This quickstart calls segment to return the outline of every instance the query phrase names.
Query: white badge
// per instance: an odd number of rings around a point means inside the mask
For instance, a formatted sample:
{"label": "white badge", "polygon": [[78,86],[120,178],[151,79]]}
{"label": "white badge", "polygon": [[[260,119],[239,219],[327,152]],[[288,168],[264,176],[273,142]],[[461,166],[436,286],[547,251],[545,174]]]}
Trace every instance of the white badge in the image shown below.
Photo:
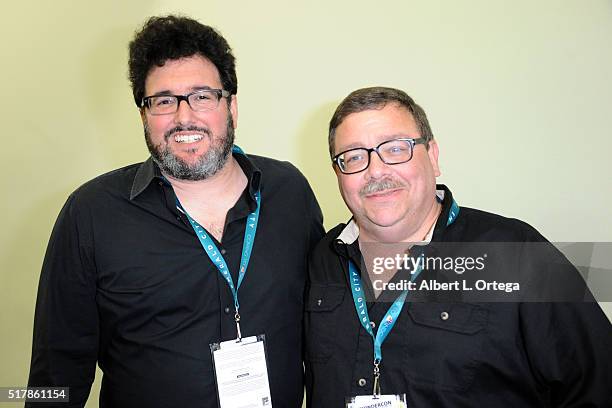
{"label": "white badge", "polygon": [[400,395],[366,395],[351,397],[346,406],[348,408],[407,408],[405,393]]}
{"label": "white badge", "polygon": [[264,335],[243,338],[239,341],[233,340],[220,343],[215,343],[210,345],[212,353],[220,408],[250,407],[248,408],[272,407],[266,360]]}

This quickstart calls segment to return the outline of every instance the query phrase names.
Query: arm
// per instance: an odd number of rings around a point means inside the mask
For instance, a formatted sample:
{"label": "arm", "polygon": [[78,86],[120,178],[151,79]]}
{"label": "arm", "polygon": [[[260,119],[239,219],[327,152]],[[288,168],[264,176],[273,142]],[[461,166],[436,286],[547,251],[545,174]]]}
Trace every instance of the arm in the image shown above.
{"label": "arm", "polygon": [[576,268],[548,241],[529,226],[526,231],[526,244],[521,255],[523,265],[531,279],[534,301],[522,303],[519,310],[522,335],[530,367],[541,388],[550,407],[597,407],[612,406],[612,393],[609,388],[612,383],[612,326],[592,295]]}
{"label": "arm", "polygon": [[96,273],[93,260],[93,254],[89,222],[79,211],[76,198],[73,194],[65,204],[57,220],[52,233],[44,260],[39,285],[35,312],[32,355],[28,386],[69,386],[70,402],[61,407],[84,407],[94,378],[98,349],[98,316],[96,304]]}
{"label": "arm", "polygon": [[309,228],[309,252],[311,252],[324,235],[325,231],[323,225],[323,215],[321,209],[312,189],[307,180],[304,178],[306,197],[306,202],[307,214],[309,214],[308,220],[310,221]]}
{"label": "arm", "polygon": [[525,303],[520,306],[522,332],[528,358],[535,376],[547,394],[547,399],[551,407],[595,407],[612,406],[612,393],[609,388],[612,383],[612,326],[596,302],[568,303]]}

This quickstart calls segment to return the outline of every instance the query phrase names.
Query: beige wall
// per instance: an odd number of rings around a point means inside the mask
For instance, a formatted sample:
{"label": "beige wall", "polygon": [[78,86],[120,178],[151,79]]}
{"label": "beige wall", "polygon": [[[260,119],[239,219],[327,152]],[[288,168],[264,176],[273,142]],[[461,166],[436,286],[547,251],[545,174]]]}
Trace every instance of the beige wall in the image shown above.
{"label": "beige wall", "polygon": [[612,3],[608,0],[503,0],[339,1],[290,2],[286,1],[233,2],[191,1],[14,1],[4,6],[0,37],[2,54],[0,111],[2,116],[4,156],[0,163],[2,228],[0,234],[0,386],[24,385],[27,379],[33,310],[40,266],[51,227],[66,196],[80,184],[101,173],[147,157],[139,120],[126,77],[127,44],[135,28],[153,13],[183,12],[219,28],[233,47],[238,60],[240,118],[237,141],[246,151],[293,161],[309,178],[320,200],[328,228],[349,217],[340,198],[327,156],[326,126],[335,105],[352,89],[379,84],[403,88],[426,109],[441,149],[442,181],[452,188],[460,205],[472,206],[522,219],[537,227],[549,239],[559,241],[612,241],[610,162],[612,142],[609,119],[612,113]]}

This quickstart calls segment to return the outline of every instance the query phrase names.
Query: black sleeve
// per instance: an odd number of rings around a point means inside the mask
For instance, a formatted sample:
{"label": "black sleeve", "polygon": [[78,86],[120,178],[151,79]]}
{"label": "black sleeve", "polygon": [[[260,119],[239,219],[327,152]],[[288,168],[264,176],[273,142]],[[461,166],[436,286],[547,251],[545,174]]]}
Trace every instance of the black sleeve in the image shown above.
{"label": "black sleeve", "polygon": [[[307,202],[307,210],[310,215],[309,219],[310,219],[309,253],[307,258],[308,272],[307,282],[304,295],[305,302],[309,302],[307,298],[311,264],[312,264],[312,252],[323,237],[325,232],[323,225],[323,215],[317,200],[308,182],[306,180]],[[302,344],[304,345],[302,349],[302,359],[304,363],[305,371],[305,376],[304,380],[307,393],[310,393],[312,388],[312,371],[308,359],[306,359],[305,352],[306,338],[304,337],[305,331],[303,330]],[[312,404],[310,398],[306,398],[306,406],[311,408]],[[305,319],[302,325],[307,324]]]}
{"label": "black sleeve", "polygon": [[309,252],[311,252],[314,248],[317,245],[324,235],[323,218],[322,212],[317,200],[308,182],[306,180],[307,202],[307,210],[310,215],[309,244]]}
{"label": "black sleeve", "polygon": [[[563,254],[534,229],[530,226],[525,231],[527,244],[532,253],[529,257],[536,261],[528,267],[532,280],[534,295],[531,302],[522,303],[520,307],[520,316],[522,335],[530,365],[535,377],[543,388],[548,398],[548,407],[612,407],[612,325],[595,300],[577,269],[567,260]],[[525,250],[520,257],[525,258]]]}
{"label": "black sleeve", "polygon": [[549,407],[612,407],[612,393],[610,389],[612,382],[612,326],[596,302],[568,303],[557,302],[545,303],[532,302],[522,304],[520,309],[522,333],[529,361],[535,376],[548,396]]}
{"label": "black sleeve", "polygon": [[88,397],[91,385],[94,380],[98,349],[98,316],[96,304],[96,276],[93,254],[90,221],[79,212],[76,198],[73,194],[65,204],[55,224],[44,259],[40,278],[35,312],[32,354],[28,386],[55,386],[69,387],[69,403],[57,404],[62,407],[83,407]]}

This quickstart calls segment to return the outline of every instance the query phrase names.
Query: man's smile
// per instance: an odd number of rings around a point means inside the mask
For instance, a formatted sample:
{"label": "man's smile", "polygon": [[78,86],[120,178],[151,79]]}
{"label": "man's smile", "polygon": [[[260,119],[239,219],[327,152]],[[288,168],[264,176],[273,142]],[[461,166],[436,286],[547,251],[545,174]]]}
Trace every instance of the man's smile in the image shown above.
{"label": "man's smile", "polygon": [[202,139],[204,135],[200,134],[176,134],[174,137],[174,141],[178,143],[194,143]]}

